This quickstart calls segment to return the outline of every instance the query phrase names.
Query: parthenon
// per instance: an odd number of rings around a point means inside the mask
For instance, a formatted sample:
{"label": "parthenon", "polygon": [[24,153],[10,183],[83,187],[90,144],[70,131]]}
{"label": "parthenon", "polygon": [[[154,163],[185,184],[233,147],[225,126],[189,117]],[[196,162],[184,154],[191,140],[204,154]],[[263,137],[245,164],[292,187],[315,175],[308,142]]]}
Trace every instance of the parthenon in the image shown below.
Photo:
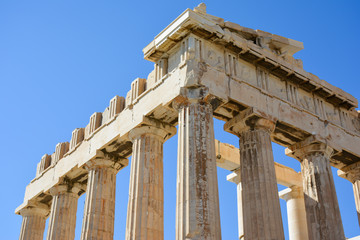
{"label": "parthenon", "polygon": [[[226,179],[236,184],[238,200],[238,239],[254,240],[259,239],[272,240],[285,239],[279,199],[284,199],[287,203],[289,234],[291,240],[310,239],[339,240],[345,238],[331,167],[337,167],[339,176],[350,181],[353,185],[357,213],[360,220],[360,117],[357,111],[358,101],[354,97],[303,69],[302,61],[292,56],[304,48],[301,42],[259,30],[249,29],[207,13],[205,4],[201,4],[193,10],[187,9],[160,33],[143,50],[145,59],[155,63],[154,69],[146,79],[138,78],[133,81],[126,97],[114,96],[104,112],[96,112],[90,117],[88,126],[74,129],[70,142],[57,143],[54,153],[44,155],[38,164],[35,177],[26,188],[24,202],[14,211],[23,217],[19,239],[39,240],[46,234],[46,239],[75,239],[75,222],[78,199],[82,194],[86,194],[81,239],[113,239],[114,232],[116,176],[125,168],[130,167],[129,194],[125,240],[140,239],[164,239],[164,208],[163,143],[177,134],[178,141],[176,201],[176,240],[204,239],[219,240],[221,236],[217,166],[233,172]],[[271,141],[287,148],[285,154],[298,160],[301,165],[301,173],[274,161]],[[214,134],[213,118],[225,121],[224,130],[239,137],[239,148],[215,139]],[[285,185],[288,189],[278,192],[277,184]],[[45,233],[45,219],[49,219],[48,228]]]}

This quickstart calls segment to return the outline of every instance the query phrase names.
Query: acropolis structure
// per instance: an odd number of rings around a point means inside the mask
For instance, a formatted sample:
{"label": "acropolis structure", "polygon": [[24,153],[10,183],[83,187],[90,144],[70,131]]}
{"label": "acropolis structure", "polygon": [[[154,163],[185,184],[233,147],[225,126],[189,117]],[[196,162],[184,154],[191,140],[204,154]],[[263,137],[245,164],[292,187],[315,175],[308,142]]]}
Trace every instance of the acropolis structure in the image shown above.
{"label": "acropolis structure", "polygon": [[[360,120],[357,110],[358,101],[351,95],[304,70],[301,59],[294,59],[293,54],[303,49],[303,43],[259,30],[253,30],[208,14],[204,3],[192,10],[187,9],[162,31],[143,50],[145,59],[155,63],[154,69],[146,79],[138,78],[132,82],[130,90],[126,97],[115,96],[103,112],[96,112],[90,116],[88,125],[74,130],[70,141],[56,144],[55,153],[43,155],[37,167],[36,176],[26,188],[24,202],[14,211],[23,218],[20,233],[20,240],[56,239],[61,240],[74,239],[78,197],[86,193],[81,239],[113,240],[114,229],[116,177],[125,168],[130,168],[129,193],[125,240],[164,240],[164,208],[163,143],[177,134],[178,139],[176,197],[176,240],[220,240],[221,236],[217,166],[232,171],[227,180],[233,182],[238,198],[238,225],[239,239],[254,240],[285,240],[279,200],[286,199],[290,240],[345,240],[331,167],[337,167],[339,176],[348,179],[353,186],[358,216],[360,212]],[[298,160],[301,165],[301,173],[273,161],[272,141],[287,148],[285,154]],[[214,140],[213,118],[225,121],[224,130],[237,136],[239,140],[239,148]],[[289,187],[278,193],[277,183]],[[45,229],[46,219],[49,227]]]}

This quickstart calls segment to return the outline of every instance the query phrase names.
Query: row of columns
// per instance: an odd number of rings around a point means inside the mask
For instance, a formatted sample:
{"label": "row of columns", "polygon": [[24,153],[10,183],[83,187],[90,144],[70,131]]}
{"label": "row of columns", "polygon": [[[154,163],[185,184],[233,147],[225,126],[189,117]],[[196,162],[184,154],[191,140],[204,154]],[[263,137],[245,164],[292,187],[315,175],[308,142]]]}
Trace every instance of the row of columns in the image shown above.
{"label": "row of columns", "polygon": [[[221,235],[213,123],[213,102],[208,97],[207,90],[201,89],[183,89],[183,97],[176,99],[173,105],[179,112],[176,218],[176,240],[202,239],[207,240],[221,240]],[[244,208],[239,209],[239,229],[241,233],[240,239],[273,239],[282,240],[284,236],[270,136],[275,127],[275,120],[257,118],[250,112],[243,112],[225,124],[224,129],[235,134],[239,137],[241,165],[236,173],[238,188],[238,200]],[[133,145],[126,229],[126,240],[149,239],[164,239],[163,210],[163,142],[177,132],[175,128],[153,121],[154,124],[133,129],[129,134]],[[308,239],[345,239],[340,216],[329,160],[332,150],[327,145],[308,140],[291,147],[288,154],[297,158],[301,162],[308,231]],[[126,159],[116,159],[104,154],[86,164],[89,173],[81,239],[113,239],[114,223],[116,173],[127,164]],[[74,234],[77,199],[84,187],[74,183],[68,183],[54,188],[49,192],[53,195],[47,239],[74,239]],[[33,205],[19,213],[24,217],[20,239],[42,239],[47,211]]]}

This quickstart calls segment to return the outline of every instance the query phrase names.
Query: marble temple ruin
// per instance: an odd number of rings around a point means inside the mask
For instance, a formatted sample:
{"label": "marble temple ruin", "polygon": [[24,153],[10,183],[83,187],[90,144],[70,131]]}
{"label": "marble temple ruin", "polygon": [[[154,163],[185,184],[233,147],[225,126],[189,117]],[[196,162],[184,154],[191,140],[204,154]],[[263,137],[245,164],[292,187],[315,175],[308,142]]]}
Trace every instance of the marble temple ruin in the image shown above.
{"label": "marble temple ruin", "polygon": [[[129,195],[125,240],[164,240],[163,143],[177,133],[178,145],[176,200],[176,240],[221,240],[217,166],[232,171],[227,180],[236,183],[238,200],[238,217],[239,239],[254,240],[285,240],[279,200],[286,199],[290,240],[338,240],[345,239],[331,167],[337,167],[339,176],[348,179],[353,185],[358,217],[360,212],[360,119],[357,110],[358,102],[354,97],[303,69],[301,60],[293,58],[293,54],[303,49],[301,42],[259,30],[253,30],[208,14],[204,3],[192,10],[187,9],[160,33],[143,50],[145,59],[155,63],[154,69],[146,79],[138,78],[134,80],[126,97],[115,96],[104,111],[94,113],[86,127],[74,129],[70,142],[57,143],[54,154],[45,154],[37,166],[36,176],[26,188],[24,202],[14,211],[23,217],[20,235],[21,240],[57,239],[61,240],[74,239],[78,197],[86,193],[81,239],[113,239],[114,232],[116,175],[121,173],[123,168],[130,167]],[[271,141],[286,147],[286,155],[297,159],[301,164],[301,173],[274,162]],[[213,117],[225,122],[224,130],[239,137],[239,148],[214,140]],[[277,183],[289,187],[278,193]],[[48,228],[45,232],[45,221],[49,218]],[[131,167],[127,159],[131,156]]]}

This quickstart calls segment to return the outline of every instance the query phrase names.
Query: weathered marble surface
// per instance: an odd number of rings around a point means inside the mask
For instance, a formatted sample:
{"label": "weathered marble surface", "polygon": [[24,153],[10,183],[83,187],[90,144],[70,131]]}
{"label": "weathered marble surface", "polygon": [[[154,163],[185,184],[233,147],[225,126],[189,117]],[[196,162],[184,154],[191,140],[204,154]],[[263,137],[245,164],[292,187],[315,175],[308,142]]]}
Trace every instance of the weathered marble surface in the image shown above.
{"label": "weathered marble surface", "polygon": [[46,219],[49,213],[49,209],[48,206],[40,204],[36,204],[39,206],[30,206],[21,210],[19,213],[23,218],[21,228],[19,240],[42,240],[44,235],[45,225]]}
{"label": "weathered marble surface", "polygon": [[[334,151],[332,155],[327,157],[322,153],[310,154],[302,160],[304,184],[304,193],[316,202],[312,206],[306,198],[306,207],[321,212],[308,214],[314,223],[309,232],[329,237],[328,230],[339,239],[343,238],[342,229],[330,173],[330,165],[343,170],[360,162],[360,119],[357,110],[358,102],[354,97],[303,69],[301,60],[292,56],[304,47],[300,42],[263,31],[246,28],[206,13],[206,6],[202,4],[193,10],[187,9],[167,27],[143,50],[145,58],[155,63],[154,69],[146,78],[135,78],[126,97],[115,96],[103,112],[97,112],[91,115],[88,126],[74,130],[71,141],[57,144],[54,153],[44,155],[38,166],[35,179],[27,186],[23,202],[15,211],[20,215],[35,202],[51,205],[50,189],[56,187],[65,176],[84,184],[88,182],[83,231],[83,239],[89,237],[111,239],[113,234],[114,184],[117,167],[92,167],[102,153],[113,159],[125,159],[134,154],[129,133],[140,126],[148,125],[150,119],[174,126],[179,125],[179,173],[177,215],[178,239],[183,239],[189,233],[189,238],[200,234],[213,239],[220,239],[220,232],[216,178],[215,148],[213,142],[213,116],[226,122],[236,119],[243,126],[269,120],[274,125],[269,132],[262,127],[239,132],[231,126],[226,127],[228,131],[240,135],[241,154],[249,169],[241,168],[241,175],[245,179],[243,188],[244,196],[252,196],[259,205],[259,219],[262,212],[274,219],[258,231],[280,239],[284,238],[280,228],[279,212],[275,198],[276,177],[280,180],[282,168],[273,168],[270,141],[291,148],[314,135]],[[34,231],[22,231],[22,237],[32,232],[41,232],[42,218],[27,215],[23,230],[36,221]],[[282,176],[282,181],[290,187],[298,184],[298,178],[295,173],[290,182]],[[359,213],[359,183],[354,181],[354,191]],[[206,95],[196,99],[197,89],[207,89]],[[228,169],[237,163],[227,161],[218,165]],[[325,217],[324,209],[332,211],[336,219]],[[99,216],[104,217],[95,228],[92,224]],[[99,201],[109,202],[106,208],[101,208]],[[252,184],[256,184],[255,191],[248,188]],[[266,203],[255,199],[269,199]],[[195,211],[186,212],[186,206]],[[188,89],[188,95],[184,96],[184,89]],[[312,183],[315,187],[305,188]]]}
{"label": "weathered marble surface", "polygon": [[303,187],[307,217],[309,239],[323,239],[336,240],[345,239],[343,227],[333,179],[330,163],[329,159],[334,150],[330,147],[323,143],[319,143],[315,137],[310,137],[304,141],[292,146],[287,150],[287,154],[298,159],[301,163],[301,169],[303,180]]}
{"label": "weathered marble surface", "polygon": [[123,164],[128,162],[125,160],[117,160],[105,157],[99,157],[99,158],[87,163],[87,167],[89,171],[89,175],[87,184],[83,223],[81,237],[82,240],[86,240],[90,239],[95,240],[112,240],[114,232],[115,206],[115,200],[116,174],[124,166]]}
{"label": "weathered marble surface", "polygon": [[164,239],[164,206],[163,161],[163,144],[168,135],[174,135],[176,132],[176,128],[170,127],[164,128],[153,126],[144,126],[133,129],[130,133],[130,138],[133,142],[133,153],[131,166],[128,209],[127,213],[126,234],[125,239],[129,240]]}
{"label": "weathered marble surface", "polygon": [[79,194],[84,191],[82,186],[78,184],[69,183],[65,183],[57,186],[51,189],[50,192],[53,197],[49,220],[47,236],[47,240],[73,240],[75,237],[76,217]]}
{"label": "weathered marble surface", "polygon": [[279,192],[279,197],[285,200],[287,205],[288,226],[289,236],[289,240],[307,240],[309,239],[307,227],[306,208],[305,209],[304,193],[302,187],[294,186],[294,187],[283,190]]}
{"label": "weathered marble surface", "polygon": [[218,188],[215,149],[215,143],[213,125],[212,106],[203,100],[197,94],[201,95],[202,89],[188,91],[187,98],[176,102],[179,113],[178,142],[177,190],[176,213],[176,240],[192,239],[221,240]]}
{"label": "weathered marble surface", "polygon": [[350,181],[353,185],[354,198],[355,202],[356,208],[359,224],[360,226],[360,163],[356,163],[351,165],[350,165],[340,170],[338,170],[338,175]]}

